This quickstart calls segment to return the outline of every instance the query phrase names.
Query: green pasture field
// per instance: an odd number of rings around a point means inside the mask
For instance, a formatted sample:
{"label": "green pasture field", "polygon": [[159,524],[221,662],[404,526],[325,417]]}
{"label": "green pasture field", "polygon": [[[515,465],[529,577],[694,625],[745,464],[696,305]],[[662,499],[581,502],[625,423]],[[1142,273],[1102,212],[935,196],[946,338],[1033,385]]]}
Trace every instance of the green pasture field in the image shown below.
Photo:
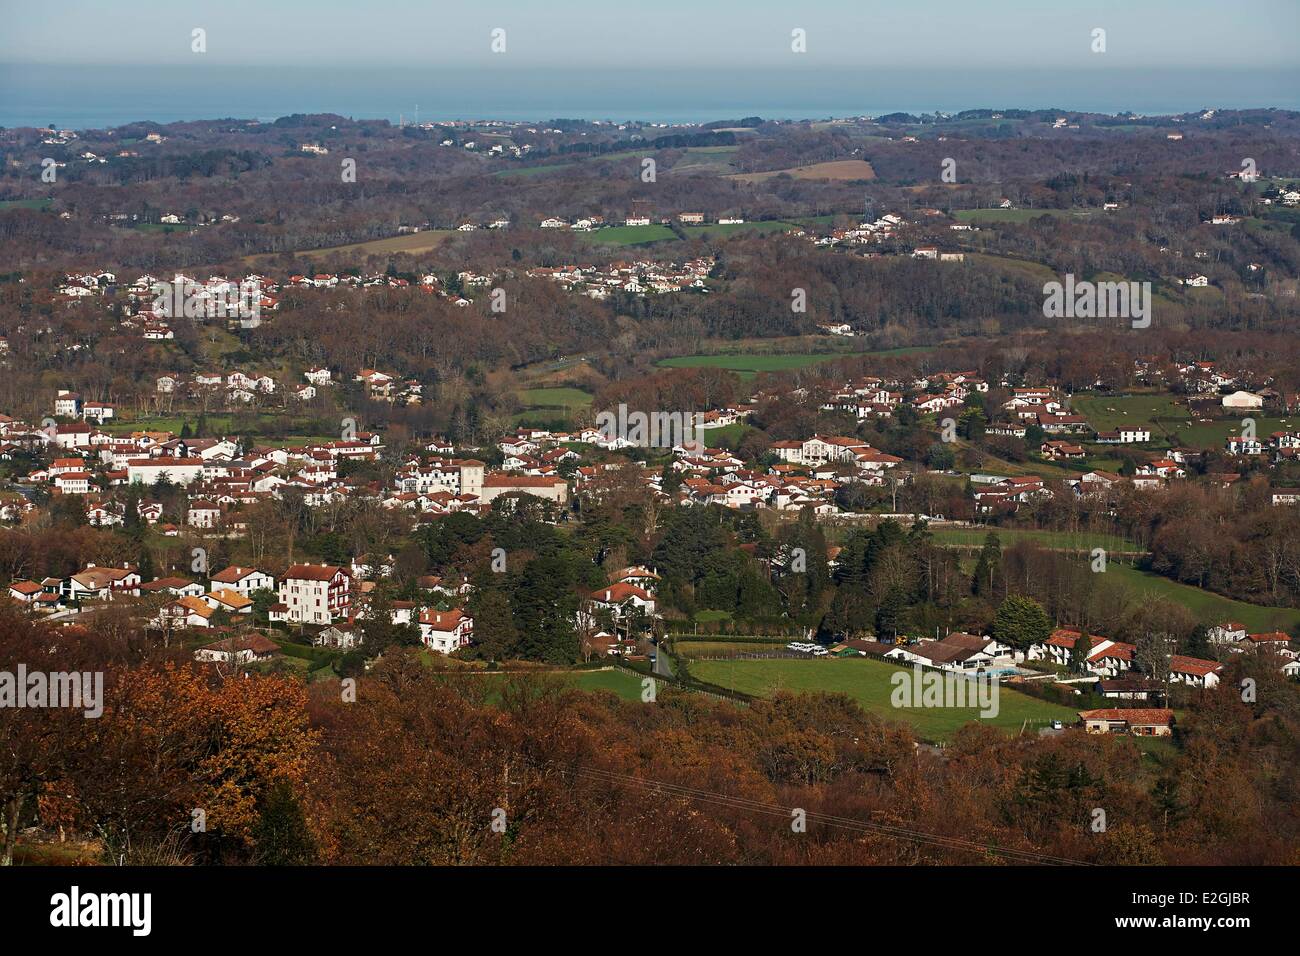
{"label": "green pasture field", "polygon": [[1123,536],[1098,532],[1076,532],[1041,529],[990,528],[984,529],[941,528],[932,530],[936,542],[942,545],[967,546],[982,546],[989,532],[996,533],[1003,548],[1022,540],[1027,540],[1047,548],[1069,550],[1091,550],[1098,547],[1111,551],[1143,551],[1139,545]]}
{"label": "green pasture field", "polygon": [[841,351],[822,353],[724,353],[677,356],[663,359],[656,363],[661,368],[719,368],[735,372],[744,380],[753,379],[758,372],[784,371],[802,368],[857,355],[880,357],[918,353],[928,351],[924,346],[863,352]]}
{"label": "green pasture field", "polygon": [[41,209],[48,208],[54,201],[49,198],[42,199],[10,200],[0,201],[0,211],[5,211],[15,209]]}
{"label": "green pasture field", "polygon": [[1240,434],[1244,417],[1254,418],[1257,435],[1266,436],[1274,431],[1293,429],[1300,423],[1300,418],[1261,415],[1217,417],[1205,422],[1193,417],[1186,404],[1169,393],[1158,392],[1149,394],[1111,395],[1075,394],[1070,401],[1072,409],[1087,418],[1090,425],[1099,430],[1112,430],[1122,425],[1149,425],[1152,431],[1152,443],[1132,447],[1164,448],[1169,447],[1222,448],[1229,436]]}
{"label": "green pasture field", "polygon": [[980,719],[978,708],[895,708],[890,702],[894,689],[891,679],[894,674],[911,669],[868,658],[806,659],[787,658],[766,660],[696,661],[689,666],[694,678],[755,696],[770,696],[779,690],[797,693],[822,691],[844,693],[855,700],[867,711],[885,719],[909,723],[920,738],[934,742],[947,740],[962,726],[972,721],[980,721],[1012,733],[1019,733],[1023,726],[1032,732],[1056,718],[1070,724],[1077,722],[1077,711],[1013,691],[1004,686],[999,687],[998,716]]}
{"label": "green pasture field", "polygon": [[519,388],[516,393],[521,402],[531,408],[557,408],[570,409],[584,407],[592,403],[592,395],[580,389],[568,387]]}
{"label": "green pasture field", "polygon": [[1143,595],[1154,595],[1185,605],[1203,624],[1212,625],[1231,620],[1243,623],[1251,633],[1282,630],[1288,632],[1300,624],[1300,609],[1271,607],[1236,600],[1155,574],[1120,564],[1108,563],[1106,574],[1118,576],[1131,590]]}
{"label": "green pasture field", "polygon": [[1068,210],[1052,209],[1012,209],[990,208],[988,209],[970,209],[958,210],[953,213],[954,217],[962,222],[985,223],[1025,223],[1043,215],[1061,218],[1085,218],[1101,211],[1094,209],[1072,209]]}
{"label": "green pasture field", "polygon": [[613,226],[577,234],[585,240],[595,244],[626,246],[647,244],[669,240],[677,240],[676,235],[666,226],[652,223],[644,226]]}

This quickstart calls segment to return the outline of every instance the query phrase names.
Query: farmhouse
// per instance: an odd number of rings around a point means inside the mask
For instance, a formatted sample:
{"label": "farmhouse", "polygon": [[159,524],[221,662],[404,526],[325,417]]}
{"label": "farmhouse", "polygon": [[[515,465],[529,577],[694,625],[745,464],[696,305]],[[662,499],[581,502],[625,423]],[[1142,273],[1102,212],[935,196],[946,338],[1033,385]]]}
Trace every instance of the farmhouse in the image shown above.
{"label": "farmhouse", "polygon": [[636,608],[648,614],[655,614],[655,600],[647,591],[633,584],[619,582],[593,592],[587,596],[593,605],[609,610],[616,621],[630,608]]}
{"label": "farmhouse", "polygon": [[1250,651],[1264,649],[1272,649],[1284,657],[1293,658],[1300,656],[1290,648],[1291,639],[1285,632],[1268,632],[1266,633],[1250,633],[1236,643],[1233,650],[1238,651]]}
{"label": "farmhouse", "polygon": [[1062,459],[1081,458],[1085,457],[1085,449],[1080,445],[1061,440],[1049,440],[1042,444],[1040,450],[1044,457],[1055,459]]}
{"label": "farmhouse", "polygon": [[184,596],[161,606],[155,622],[161,629],[208,627],[215,610],[200,597]]}
{"label": "farmhouse", "polygon": [[103,567],[88,565],[85,570],[69,578],[63,588],[65,595],[72,599],[97,599],[110,600],[116,594],[138,596],[141,577],[135,570]]}
{"label": "farmhouse", "polygon": [[279,647],[274,642],[262,635],[255,632],[250,632],[242,635],[229,637],[204,645],[197,649],[194,656],[196,661],[246,664],[269,659],[279,652]]}
{"label": "farmhouse", "polygon": [[8,592],[10,598],[21,603],[32,603],[44,592],[41,585],[32,581],[16,581],[10,585]]}
{"label": "farmhouse", "polygon": [[211,583],[214,588],[220,586],[226,589],[235,591],[246,596],[257,590],[266,589],[275,590],[275,579],[269,574],[256,568],[236,566],[226,568],[211,577]]}
{"label": "farmhouse", "polygon": [[1215,626],[1208,629],[1207,634],[1208,639],[1213,645],[1232,644],[1245,639],[1247,635],[1247,630],[1245,625],[1238,622],[1228,621]]}
{"label": "farmhouse", "polygon": [[470,643],[473,630],[473,619],[460,610],[444,611],[425,609],[418,618],[421,639],[428,648],[443,654],[448,654]]}
{"label": "farmhouse", "polygon": [[1095,439],[1097,443],[1116,444],[1129,444],[1150,442],[1151,434],[1149,427],[1135,427],[1122,427],[1116,430],[1098,432]]}
{"label": "farmhouse", "polygon": [[1138,736],[1171,736],[1174,722],[1173,711],[1169,709],[1151,708],[1132,709],[1101,709],[1078,712],[1080,719],[1088,733],[1126,733]]}

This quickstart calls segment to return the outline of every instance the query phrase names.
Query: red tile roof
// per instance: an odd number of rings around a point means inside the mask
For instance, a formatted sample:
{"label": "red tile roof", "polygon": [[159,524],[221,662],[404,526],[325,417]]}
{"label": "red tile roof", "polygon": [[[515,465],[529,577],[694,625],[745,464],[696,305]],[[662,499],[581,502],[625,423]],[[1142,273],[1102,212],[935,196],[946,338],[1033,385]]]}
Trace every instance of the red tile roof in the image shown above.
{"label": "red tile roof", "polygon": [[1131,725],[1135,724],[1172,725],[1174,718],[1174,713],[1172,709],[1152,708],[1139,708],[1131,709],[1107,708],[1079,712],[1080,719],[1086,720],[1096,720],[1123,721]]}
{"label": "red tile roof", "polygon": [[306,564],[295,564],[286,570],[284,577],[288,579],[323,581],[328,581],[341,571],[346,576],[350,576],[349,572],[344,568],[337,566]]}

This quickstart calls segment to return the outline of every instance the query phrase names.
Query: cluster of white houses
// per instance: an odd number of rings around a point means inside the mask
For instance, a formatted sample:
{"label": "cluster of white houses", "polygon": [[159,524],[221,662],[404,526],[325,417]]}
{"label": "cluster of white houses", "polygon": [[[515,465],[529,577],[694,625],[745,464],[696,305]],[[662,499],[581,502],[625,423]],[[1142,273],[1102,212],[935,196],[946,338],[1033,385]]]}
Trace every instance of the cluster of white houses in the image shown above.
{"label": "cluster of white houses", "polygon": [[[373,613],[370,596],[376,584],[370,578],[388,566],[357,559],[349,566],[308,563],[293,564],[276,576],[258,567],[231,566],[211,575],[206,581],[170,575],[143,582],[138,569],[89,566],[68,578],[11,582],[5,597],[42,613],[66,616],[96,603],[150,598],[150,626],[170,634],[205,630],[226,635],[197,649],[197,660],[249,662],[277,649],[253,639],[254,607],[263,595],[270,624],[306,625],[318,645],[347,649],[361,641],[358,625]],[[584,596],[576,621],[589,646],[606,655],[635,644],[656,612],[654,593],[659,576],[647,567],[628,567],[617,573],[609,584]],[[386,605],[393,624],[415,626],[425,647],[447,655],[472,642],[474,621],[462,605],[473,586],[426,575],[417,581],[423,601],[393,600]]]}
{"label": "cluster of white houses", "polygon": [[[0,414],[0,459],[18,449],[47,451],[49,463],[29,473],[25,480],[64,495],[84,496],[88,522],[109,527],[127,520],[121,504],[112,500],[114,487],[135,483],[152,486],[161,481],[185,487],[191,498],[185,514],[173,514],[163,530],[174,535],[179,527],[239,534],[241,507],[289,489],[300,491],[309,506],[337,503],[355,496],[378,496],[384,506],[430,517],[461,510],[482,511],[503,495],[528,494],[562,506],[613,468],[639,468],[644,485],[680,504],[716,504],[739,509],[772,508],[834,513],[836,492],[845,483],[886,484],[903,460],[852,436],[824,435],[772,442],[769,466],[752,465],[730,450],[706,445],[707,430],[742,422],[765,396],[761,391],[743,403],[708,410],[694,417],[700,433],[673,445],[670,471],[678,475],[669,492],[662,469],[625,462],[584,464],[583,445],[614,452],[639,445],[627,435],[592,426],[570,432],[525,427],[497,442],[503,463],[492,472],[478,459],[457,457],[452,446],[435,438],[397,464],[391,486],[379,487],[348,479],[339,464],[350,459],[376,459],[385,449],[378,435],[361,431],[336,440],[286,447],[259,447],[222,438],[180,438],[168,432],[104,430],[119,417],[112,403],[87,401],[67,389],[53,397],[54,419],[35,427]],[[1173,447],[1142,462],[1126,476],[1095,469],[1057,483],[1035,476],[970,475],[975,515],[1013,514],[1020,506],[1068,490],[1080,497],[1101,497],[1124,488],[1153,489],[1187,477],[1200,451]],[[847,381],[821,400],[821,409],[886,418],[904,404],[940,420],[956,419],[969,396],[987,392],[990,384],[972,371],[942,371],[903,381],[867,375]],[[1009,393],[988,433],[1024,436],[1029,425],[1038,425],[1048,436],[1037,449],[1044,458],[1062,462],[1086,458],[1087,419],[1070,413],[1066,399],[1050,386],[1008,386]],[[237,372],[159,377],[158,389],[224,388],[232,393],[275,393],[274,379]],[[1278,432],[1265,437],[1234,435],[1226,441],[1229,454],[1244,457],[1271,455],[1276,463],[1300,454],[1300,432]],[[362,369],[353,376],[373,399],[405,403],[419,400],[419,384],[376,369]],[[1139,447],[1151,442],[1151,427],[1135,423],[1093,433],[1091,442]],[[296,395],[305,399],[336,383],[334,371],[311,367]],[[14,520],[32,509],[30,503],[10,498],[0,503],[0,519]],[[1300,488],[1272,490],[1274,504],[1300,504]],[[152,502],[142,502],[141,516],[152,525],[164,517]],[[1209,363],[1195,364],[1201,374],[1213,372]],[[1225,485],[1238,476],[1219,475]]]}
{"label": "cluster of white houses", "polygon": [[[590,427],[566,432],[524,427],[497,442],[502,464],[494,469],[439,438],[427,439],[394,457],[377,433],[350,431],[345,437],[293,446],[262,446],[226,438],[186,438],[168,432],[118,431],[116,409],[63,389],[53,396],[54,419],[35,426],[0,414],[0,459],[36,450],[41,464],[18,484],[82,500],[88,523],[104,527],[128,523],[121,488],[141,485],[136,517],[169,535],[242,536],[249,506],[294,491],[309,508],[369,498],[420,523],[459,511],[482,513],[501,497],[527,495],[563,509],[574,494],[600,495],[604,478],[625,470],[672,504],[836,513],[836,491],[852,483],[878,486],[907,478],[901,460],[853,436],[820,434],[770,442],[760,465],[696,436],[672,444],[667,468],[596,454],[638,447],[628,436]],[[50,612],[70,611],[86,601],[155,593],[168,597],[155,619],[158,626],[203,628],[217,620],[251,614],[253,591],[275,591],[268,613],[272,622],[327,628],[327,641],[346,647],[347,624],[365,614],[364,571],[337,566],[295,565],[277,579],[253,569],[227,569],[204,584],[169,578],[143,583],[131,568],[88,568],[64,581],[15,581],[9,596]],[[990,387],[976,372],[958,370],[899,380],[866,375],[844,382],[820,401],[821,408],[850,413],[856,418],[887,417],[904,405],[942,419]],[[1126,477],[1095,469],[1053,485],[1036,476],[970,475],[976,514],[995,515],[1062,491],[1084,497],[1101,496],[1123,486],[1153,488],[1188,475],[1191,451],[1175,448],[1151,457]],[[1038,450],[1058,461],[1084,457],[1080,436],[1091,431],[1054,387],[1002,385],[1009,393],[991,430],[1036,425],[1051,435]],[[1001,665],[1009,652],[979,637],[961,636],[892,649],[889,656],[951,669]],[[453,651],[471,639],[473,622],[462,610],[433,604],[396,608],[434,650]],[[591,594],[585,620],[619,623],[624,605],[654,614],[652,583],[614,580],[605,598]],[[1133,647],[1093,636],[1085,664],[1090,674],[1116,679],[1132,668]],[[1234,436],[1228,443],[1232,454],[1292,457],[1300,450],[1300,433],[1276,432],[1262,439]],[[1169,664],[1173,681],[1212,688],[1221,665],[1175,656]],[[360,369],[353,378],[375,398],[401,400],[409,383],[377,369]],[[706,431],[743,421],[765,396],[761,392],[744,402],[701,412],[697,424]],[[275,390],[275,380],[233,372],[188,380],[194,386]],[[1094,433],[1096,443],[1140,446],[1152,440],[1149,426],[1134,424]],[[1060,630],[1028,655],[1068,664],[1078,635]],[[1269,646],[1288,656],[1286,636],[1255,635],[1231,632],[1233,651]],[[20,521],[36,508],[31,495],[0,495],[0,520]],[[393,466],[389,482],[356,477],[348,461],[373,461],[383,454]],[[336,382],[331,369],[307,369],[304,388],[327,388]],[[1300,489],[1273,491],[1275,504],[1300,503]],[[165,375],[158,387],[182,388],[187,382]],[[174,496],[155,489],[183,489],[179,513]],[[1300,670],[1292,654],[1283,669]],[[1196,375],[1214,372],[1198,362]]]}
{"label": "cluster of white houses", "polygon": [[[1136,645],[1068,628],[1058,628],[1045,640],[1020,651],[989,636],[955,633],[936,639],[923,639],[907,643],[852,640],[831,649],[842,655],[876,656],[892,661],[966,674],[1015,672],[1016,666],[1027,661],[1045,661],[1087,677],[1103,696],[1126,700],[1145,700],[1158,693],[1159,685],[1141,672]],[[1210,637],[1217,650],[1227,653],[1263,653],[1273,655],[1281,672],[1293,678],[1300,678],[1300,651],[1293,649],[1289,636],[1280,632],[1250,634],[1240,624],[1226,623],[1211,629]],[[1171,653],[1166,656],[1167,682],[1199,689],[1213,689],[1219,685],[1224,666],[1222,662]]]}
{"label": "cluster of white houses", "polygon": [[700,257],[679,263],[642,259],[630,261],[617,261],[604,266],[584,265],[567,265],[556,267],[540,267],[527,270],[527,276],[553,281],[567,289],[598,300],[606,298],[613,293],[637,294],[678,292],[687,289],[706,290],[706,280],[716,263],[715,257]]}
{"label": "cluster of white houses", "polygon": [[[368,595],[374,584],[362,576],[371,569],[355,562],[350,566],[303,563],[291,565],[278,576],[256,567],[231,566],[211,575],[206,582],[173,575],[144,582],[137,568],[98,567],[93,564],[66,579],[18,580],[9,584],[7,597],[43,613],[68,615],[92,604],[134,598],[154,598],[150,626],[167,632],[252,626],[255,601],[261,592],[269,597],[265,608],[271,624],[312,625],[320,643],[351,647],[355,642],[355,624],[368,614]],[[469,644],[473,630],[473,619],[461,609],[440,609],[439,605],[458,595],[435,578],[425,580],[428,605],[402,601],[392,602],[393,624],[417,624],[422,642],[431,649],[447,654]]]}

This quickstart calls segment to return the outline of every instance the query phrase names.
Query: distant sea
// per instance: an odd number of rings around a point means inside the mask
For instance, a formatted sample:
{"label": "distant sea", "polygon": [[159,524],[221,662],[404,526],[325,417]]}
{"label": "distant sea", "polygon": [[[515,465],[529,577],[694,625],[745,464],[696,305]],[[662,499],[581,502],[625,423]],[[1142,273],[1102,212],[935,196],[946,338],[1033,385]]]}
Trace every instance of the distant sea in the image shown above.
{"label": "distant sea", "polygon": [[925,70],[622,70],[606,67],[586,69],[353,69],[301,67],[282,68],[166,65],[76,67],[0,63],[0,126],[45,126],[80,129],[103,128],[146,119],[160,123],[225,118],[268,120],[295,113],[334,113],[356,119],[418,120],[487,119],[534,121],[557,118],[684,123],[757,116],[767,119],[813,119],[903,112],[954,112],[975,108],[1047,108],[1104,113],[1170,114],[1210,108],[1300,108],[1300,68],[1260,70],[973,70],[964,72]]}

